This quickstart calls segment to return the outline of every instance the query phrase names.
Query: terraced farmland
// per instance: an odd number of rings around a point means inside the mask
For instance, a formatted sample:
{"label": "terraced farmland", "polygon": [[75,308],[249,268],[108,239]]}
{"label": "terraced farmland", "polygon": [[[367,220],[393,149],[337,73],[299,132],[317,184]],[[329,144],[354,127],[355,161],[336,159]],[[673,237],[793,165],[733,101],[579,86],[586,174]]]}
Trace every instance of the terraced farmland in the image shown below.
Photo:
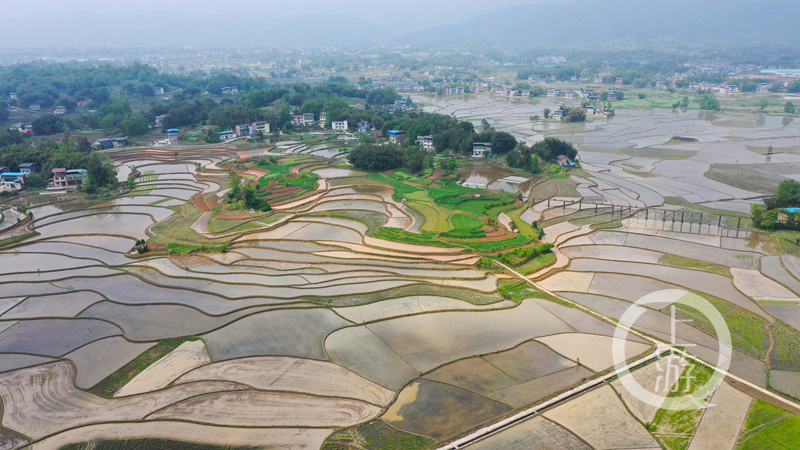
{"label": "terraced farmland", "polygon": [[[706,149],[689,143],[660,154],[637,122],[624,119],[584,136],[583,171],[531,176],[491,163],[461,160],[455,173],[360,172],[330,157],[340,154],[324,137],[279,143],[268,155],[248,158],[226,149],[112,152],[115,162],[140,172],[131,188],[112,200],[15,198],[5,202],[10,206],[29,205],[33,218],[27,234],[0,247],[0,448],[115,448],[126,440],[139,445],[240,448],[435,449],[542,404],[541,410],[468,445],[472,448],[654,449],[757,448],[796,433],[799,325],[800,265],[794,256],[780,253],[773,238],[736,223],[747,193],[719,174],[704,178],[706,165],[692,158]],[[679,302],[685,298],[705,299],[725,316],[733,348],[728,377],[704,395],[728,409],[680,414],[641,401],[625,388],[626,376],[663,394],[668,390],[659,367],[677,361],[681,374],[694,364],[697,378],[706,379],[719,360],[718,330],[696,310]],[[616,321],[643,296],[649,300],[626,339],[615,337]],[[612,348],[621,347],[624,358],[641,364],[631,374],[617,373]],[[270,208],[254,207],[234,197],[242,189]],[[658,344],[672,343],[687,353],[668,357]],[[704,128],[680,116],[676,121],[699,134]],[[612,144],[635,155],[592,149]]]}

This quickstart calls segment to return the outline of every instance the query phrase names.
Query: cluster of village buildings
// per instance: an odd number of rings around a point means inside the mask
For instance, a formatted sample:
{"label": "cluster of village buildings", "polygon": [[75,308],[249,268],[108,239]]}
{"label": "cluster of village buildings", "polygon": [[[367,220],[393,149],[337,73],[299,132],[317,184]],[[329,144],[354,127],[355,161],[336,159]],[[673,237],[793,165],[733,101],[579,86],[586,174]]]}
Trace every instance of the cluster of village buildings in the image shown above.
{"label": "cluster of village buildings", "polygon": [[[48,185],[47,190],[54,191],[60,191],[73,190],[80,186],[88,181],[88,173],[86,169],[53,168],[52,171],[52,176],[48,181]],[[18,171],[13,172],[7,167],[0,167],[0,190],[5,191],[20,191],[28,188],[28,177],[37,171],[34,163],[23,163],[18,166]]]}

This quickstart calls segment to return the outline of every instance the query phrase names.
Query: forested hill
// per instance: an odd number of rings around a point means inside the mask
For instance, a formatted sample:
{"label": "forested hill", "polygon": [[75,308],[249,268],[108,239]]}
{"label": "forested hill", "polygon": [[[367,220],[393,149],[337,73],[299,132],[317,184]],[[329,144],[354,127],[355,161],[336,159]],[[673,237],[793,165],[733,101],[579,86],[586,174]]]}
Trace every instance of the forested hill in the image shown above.
{"label": "forested hill", "polygon": [[793,0],[620,0],[613,2],[602,0],[579,0],[572,3],[532,4],[513,7],[486,14],[455,24],[431,28],[398,38],[400,44],[451,46],[492,46],[512,48],[538,48],[569,45],[598,45],[614,43],[636,46],[682,44],[723,45],[738,46],[755,43],[775,43],[793,45],[800,43],[800,36],[797,32],[797,19],[800,15],[800,2]]}

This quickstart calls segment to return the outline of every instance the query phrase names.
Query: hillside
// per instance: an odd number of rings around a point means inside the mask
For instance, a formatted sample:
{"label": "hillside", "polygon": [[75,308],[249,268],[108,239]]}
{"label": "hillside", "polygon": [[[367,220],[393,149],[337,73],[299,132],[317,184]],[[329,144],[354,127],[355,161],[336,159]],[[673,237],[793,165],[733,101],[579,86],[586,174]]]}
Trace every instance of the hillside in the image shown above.
{"label": "hillside", "polygon": [[783,0],[673,0],[669,2],[658,0],[618,0],[611,8],[606,0],[579,0],[573,3],[559,3],[517,6],[478,16],[456,24],[429,28],[418,33],[404,35],[398,39],[400,44],[451,46],[478,46],[487,45],[517,48],[562,45],[595,45],[611,43],[628,43],[632,45],[669,44],[742,45],[756,43],[799,43],[800,37],[794,32],[796,19],[800,14],[800,2]]}

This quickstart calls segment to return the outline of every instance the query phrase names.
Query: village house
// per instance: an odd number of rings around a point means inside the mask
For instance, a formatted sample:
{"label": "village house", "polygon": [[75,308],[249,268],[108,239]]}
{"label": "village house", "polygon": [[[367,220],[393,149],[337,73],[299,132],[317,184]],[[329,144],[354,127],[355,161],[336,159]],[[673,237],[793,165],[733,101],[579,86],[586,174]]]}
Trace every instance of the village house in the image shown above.
{"label": "village house", "polygon": [[240,137],[243,136],[249,136],[254,134],[253,127],[253,125],[249,123],[245,124],[240,124],[235,126],[234,129],[236,135]]}
{"label": "village house", "polygon": [[27,174],[20,172],[4,172],[0,174],[0,185],[3,190],[17,190],[15,191],[23,190],[27,188]]}
{"label": "village house", "polygon": [[530,91],[528,90],[523,90],[521,93],[521,97],[524,98],[530,98]]}
{"label": "village house", "polygon": [[92,100],[90,99],[89,99],[78,100],[77,105],[79,107],[87,107],[91,104]]}
{"label": "village house", "polygon": [[29,110],[34,111],[40,111],[41,109],[41,107],[39,103],[33,103],[29,105]]}
{"label": "village house", "polygon": [[168,132],[168,138],[171,146],[172,145],[176,145],[178,144],[179,136],[179,130],[177,129],[169,129]]}
{"label": "village house", "polygon": [[326,121],[327,117],[327,113],[323,111],[323,112],[320,113],[319,118],[320,124],[323,125]]}
{"label": "village house", "polygon": [[55,107],[53,113],[58,115],[62,115],[66,114],[67,110],[68,109],[64,106],[60,106],[60,105]]}
{"label": "village house", "polygon": [[94,149],[97,150],[101,150],[111,148],[113,147],[113,143],[111,139],[107,138],[96,139],[95,142],[90,146]]}
{"label": "village house", "polygon": [[27,162],[29,163],[21,163],[19,166],[19,172],[23,173],[27,175],[36,172],[35,164],[33,163]]}
{"label": "village house", "polygon": [[18,98],[18,96],[16,92],[11,92],[9,96],[11,100],[17,100]]}
{"label": "village house", "polygon": [[473,148],[472,157],[479,157],[492,156],[492,144],[485,142],[475,142],[473,144]]}
{"label": "village house", "polygon": [[558,155],[557,158],[557,163],[561,166],[567,166],[574,165],[570,159],[567,156],[563,155]]}
{"label": "village house", "polygon": [[270,133],[270,123],[265,121],[261,121],[259,122],[255,122],[252,124],[253,130],[254,128],[254,133],[261,133],[262,135],[266,135]]}
{"label": "village house", "polygon": [[76,169],[56,168],[52,170],[53,176],[52,178],[48,180],[48,190],[66,190],[72,188],[76,188],[88,181],[88,172],[84,169]]}
{"label": "village house", "polygon": [[239,90],[237,86],[226,86],[222,88],[222,94],[225,95],[232,95],[237,94]]}
{"label": "village house", "polygon": [[295,126],[302,126],[303,124],[303,115],[301,114],[294,114],[292,118],[292,124]]}
{"label": "village house", "polygon": [[592,105],[588,105],[583,108],[587,115],[595,115],[596,112],[596,108]]}
{"label": "village house", "polygon": [[333,121],[331,125],[333,131],[346,131],[348,128],[348,122],[346,121]]}
{"label": "village house", "polygon": [[560,89],[548,89],[547,93],[547,97],[549,98],[558,97],[560,94]]}
{"label": "village house", "polygon": [[226,141],[232,139],[236,137],[235,133],[231,130],[227,130],[227,131],[218,132],[218,135],[221,141]]}
{"label": "village house", "polygon": [[164,87],[154,87],[154,94],[157,95],[164,95],[165,93],[165,91]]}
{"label": "village house", "polygon": [[553,120],[559,120],[559,121],[563,119],[563,114],[564,116],[563,110],[559,109],[554,111],[550,114],[550,118]]}
{"label": "village house", "polygon": [[112,146],[116,148],[119,148],[127,146],[128,141],[128,137],[118,137],[112,139]]}
{"label": "village house", "polygon": [[575,98],[575,91],[573,90],[566,90],[564,93],[564,98],[571,99]]}
{"label": "village house", "polygon": [[389,133],[389,138],[390,142],[397,144],[402,144],[402,143],[405,139],[407,133],[406,131],[396,130],[390,130]]}
{"label": "village house", "polygon": [[304,113],[303,116],[303,124],[307,126],[309,126],[313,125],[315,121],[314,117],[314,113],[310,113]]}
{"label": "village house", "polygon": [[608,93],[607,100],[610,101],[617,101],[618,99],[618,94],[614,92],[610,92],[612,93]]}
{"label": "village house", "polygon": [[430,151],[434,151],[435,149],[433,140],[433,136],[418,136],[416,142],[423,150]]}

